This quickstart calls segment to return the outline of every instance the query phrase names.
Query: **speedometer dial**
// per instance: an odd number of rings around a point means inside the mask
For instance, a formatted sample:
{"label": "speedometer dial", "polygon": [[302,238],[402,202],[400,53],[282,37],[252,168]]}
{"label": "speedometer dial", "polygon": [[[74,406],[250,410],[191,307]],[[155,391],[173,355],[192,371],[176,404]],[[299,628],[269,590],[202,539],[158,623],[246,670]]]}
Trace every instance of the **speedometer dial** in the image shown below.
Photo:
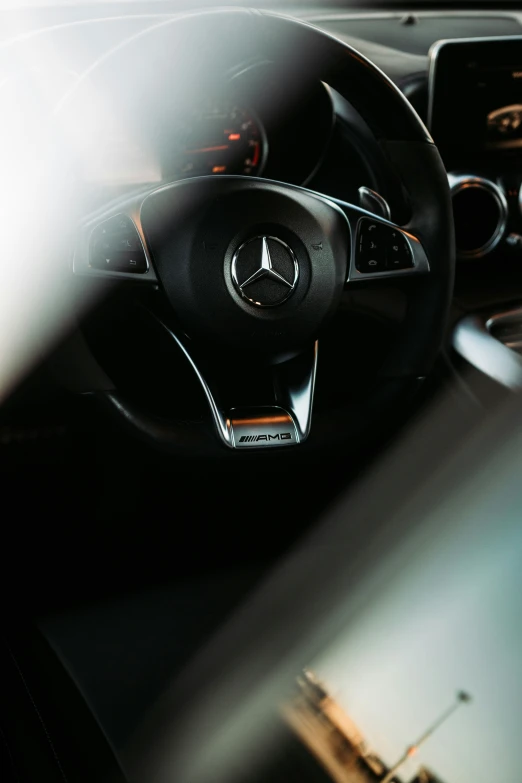
{"label": "speedometer dial", "polygon": [[212,106],[190,116],[179,136],[174,165],[174,175],[178,178],[215,174],[233,174],[256,175],[261,171],[266,153],[266,141],[262,128],[251,112],[241,107]]}

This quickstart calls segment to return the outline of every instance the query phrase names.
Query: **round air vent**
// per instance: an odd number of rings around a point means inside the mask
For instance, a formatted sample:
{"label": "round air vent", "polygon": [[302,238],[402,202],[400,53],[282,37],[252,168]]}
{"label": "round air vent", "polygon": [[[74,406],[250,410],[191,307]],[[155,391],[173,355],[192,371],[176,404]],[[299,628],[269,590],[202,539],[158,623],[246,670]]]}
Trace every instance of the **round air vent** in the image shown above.
{"label": "round air vent", "polygon": [[460,258],[479,258],[492,251],[500,241],[505,231],[507,219],[507,203],[503,191],[493,182],[482,177],[467,175],[449,175],[453,206],[457,253]]}

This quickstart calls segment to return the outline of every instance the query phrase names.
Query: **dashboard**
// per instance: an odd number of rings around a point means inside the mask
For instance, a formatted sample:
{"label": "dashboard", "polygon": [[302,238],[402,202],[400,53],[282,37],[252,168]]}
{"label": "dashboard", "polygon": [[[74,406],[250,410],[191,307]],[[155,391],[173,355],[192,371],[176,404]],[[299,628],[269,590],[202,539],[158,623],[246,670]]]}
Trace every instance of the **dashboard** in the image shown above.
{"label": "dashboard", "polygon": [[510,306],[522,297],[522,15],[515,10],[504,11],[493,5],[487,10],[466,11],[458,10],[395,12],[310,14],[310,18],[358,49],[377,64],[400,88],[428,126],[445,164],[452,194],[456,232],[457,264],[455,303],[459,312],[499,306]]}
{"label": "dashboard", "polygon": [[[71,140],[71,164],[85,184],[82,190],[84,217],[118,197],[193,176],[244,174],[297,184],[357,205],[362,185],[380,193],[390,205],[392,220],[404,225],[408,219],[387,173],[385,154],[356,109],[328,84],[308,82],[303,73],[281,74],[272,62],[260,61],[212,77],[188,102],[164,78],[158,88],[133,100],[133,84],[120,72],[108,103],[95,83],[88,100],[78,107],[80,136]],[[392,79],[431,129],[445,165],[453,196],[458,254],[454,304],[455,323],[466,312],[510,310],[522,297],[522,96],[517,75],[522,69],[522,13],[352,13],[293,7],[291,13],[325,29],[363,53]],[[137,36],[158,20],[145,6],[138,3],[106,9],[103,5],[42,10],[29,17],[34,27],[56,25],[51,36],[54,68],[42,73],[40,65],[6,75],[0,49],[0,83],[5,123],[12,124],[13,144],[19,134],[40,133],[52,103],[79,78],[89,79],[91,67],[130,36]],[[343,319],[351,329],[352,320],[359,338],[349,346],[351,366],[358,368],[349,393],[363,394],[375,343],[382,358],[403,319],[413,287],[383,280],[370,287],[361,282],[345,293]],[[154,371],[163,363],[145,347],[145,328],[136,315],[131,357],[121,349],[129,338],[127,319],[119,331],[112,307],[98,323],[88,324],[84,332],[102,366],[110,367],[119,388],[133,388],[149,403],[148,372],[137,372],[136,345],[141,345],[143,362]],[[504,62],[505,48],[486,58],[486,96],[477,103],[472,94],[481,82],[462,81],[484,71],[479,59],[445,61],[438,41],[456,38],[466,40],[493,36],[512,39],[516,51]],[[154,402],[154,412],[164,416],[170,410],[173,386],[160,371],[154,388],[166,389]],[[198,406],[175,386],[180,405],[198,416]],[[0,9],[0,30],[16,31],[5,15]],[[502,88],[497,101],[496,66],[501,65]],[[440,93],[440,85],[449,84],[452,94]],[[16,113],[30,106],[29,115],[16,118]],[[9,149],[1,152],[3,163],[8,164]],[[338,400],[345,399],[345,389],[339,385]],[[478,68],[466,69],[469,62],[478,62]]]}
{"label": "dashboard", "polygon": [[[449,173],[453,199],[457,247],[460,259],[474,259],[488,255],[506,238],[508,247],[517,248],[519,235],[513,231],[506,237],[508,220],[517,218],[521,202],[520,190],[509,178],[522,147],[522,37],[517,36],[465,39],[453,39],[436,43],[430,50],[428,109],[428,125],[437,143],[449,159],[459,160],[460,156],[473,156],[477,160],[489,155],[496,164],[496,174],[487,176],[476,171]],[[506,154],[511,154],[511,166],[505,171]]]}
{"label": "dashboard", "polygon": [[[268,140],[265,128],[255,110],[226,99],[209,98],[198,102],[187,112],[181,111],[168,120],[168,141],[162,144],[150,134],[138,139],[113,117],[108,106],[97,111],[95,123],[90,122],[89,143],[78,157],[82,180],[92,184],[106,187],[142,185],[174,181],[196,176],[225,174],[259,176],[263,173],[268,157]],[[100,138],[98,144],[91,143],[93,135]]]}
{"label": "dashboard", "polygon": [[[522,37],[522,14],[510,11],[446,11],[372,12],[294,5],[273,9],[307,20],[344,40],[375,62],[401,89],[430,128],[445,163],[453,195],[459,265],[457,292],[465,296],[480,294],[508,297],[522,285]],[[355,203],[362,184],[391,198],[379,151],[361,117],[327,85],[319,84],[302,90],[282,80],[270,63],[259,63],[236,73],[224,75],[187,107],[175,98],[154,97],[165,105],[149,114],[161,118],[156,126],[147,125],[147,107],[136,106],[134,117],[120,115],[112,105],[97,104],[86,112],[85,139],[76,140],[78,173],[87,184],[85,209],[93,208],[102,201],[142,187],[197,175],[248,174],[301,184]],[[138,34],[164,15],[179,10],[180,4],[158,3],[150,14],[150,5],[138,3],[46,7],[22,14],[0,10],[3,37],[55,25],[56,50],[67,52],[67,75],[62,71],[44,75],[48,85],[62,85],[88,70],[91,64],[131,35]],[[26,72],[1,81],[2,94],[9,88],[15,101],[21,90],[33,90],[34,74]],[[30,122],[37,127],[43,108],[31,114]],[[494,42],[476,43],[476,39],[492,37]],[[59,27],[70,22],[82,22],[71,28]]]}
{"label": "dashboard", "polygon": [[[255,63],[244,69],[239,67],[237,73],[216,74],[211,84],[203,84],[197,92],[187,97],[180,92],[166,101],[162,84],[148,96],[146,106],[125,92],[119,107],[103,100],[103,95],[93,83],[91,106],[78,109],[85,112],[82,138],[74,138],[74,160],[80,179],[87,185],[85,209],[95,208],[98,204],[137,188],[204,175],[245,175],[277,179],[295,184],[308,184],[325,163],[335,124],[334,96],[328,86],[323,83],[308,85],[303,90],[283,79],[277,69],[270,63]],[[359,162],[354,154],[352,169],[359,185],[365,180],[364,162]]]}

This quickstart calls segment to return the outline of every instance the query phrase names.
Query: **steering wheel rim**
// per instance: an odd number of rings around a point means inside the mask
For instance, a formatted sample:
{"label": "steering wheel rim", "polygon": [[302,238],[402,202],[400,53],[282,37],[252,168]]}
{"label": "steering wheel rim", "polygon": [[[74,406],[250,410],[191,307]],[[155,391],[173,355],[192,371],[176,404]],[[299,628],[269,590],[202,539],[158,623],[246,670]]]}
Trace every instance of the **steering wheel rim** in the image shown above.
{"label": "steering wheel rim", "polygon": [[[421,120],[403,95],[377,67],[349,46],[311,25],[272,13],[239,9],[226,9],[181,14],[144,31],[125,41],[96,63],[87,74],[90,80],[113,85],[122,73],[133,83],[138,94],[145,89],[157,62],[165,62],[165,55],[177,44],[183,52],[200,48],[212,30],[212,41],[219,41],[218,51],[212,59],[232,63],[238,54],[251,59],[269,52],[272,59],[291,68],[303,68],[303,78],[325,81],[354,105],[372,129],[387,159],[408,195],[411,214],[409,222],[400,228],[419,239],[429,260],[430,275],[417,280],[416,297],[409,302],[401,333],[381,370],[381,387],[367,405],[372,416],[386,396],[394,399],[404,391],[404,385],[429,373],[443,342],[453,285],[454,265],[453,220],[446,173],[438,152]],[[218,441],[206,428],[183,421],[160,422],[126,400],[103,377],[95,393],[107,408],[134,431],[154,444],[180,454],[225,454]],[[343,440],[345,431],[364,424],[365,416],[342,413],[337,410],[314,421],[314,428],[327,430],[329,442]],[[74,112],[82,95],[82,80],[60,105],[58,116]],[[136,55],[153,37],[155,60],[143,68]],[[304,63],[302,53],[309,55]]]}

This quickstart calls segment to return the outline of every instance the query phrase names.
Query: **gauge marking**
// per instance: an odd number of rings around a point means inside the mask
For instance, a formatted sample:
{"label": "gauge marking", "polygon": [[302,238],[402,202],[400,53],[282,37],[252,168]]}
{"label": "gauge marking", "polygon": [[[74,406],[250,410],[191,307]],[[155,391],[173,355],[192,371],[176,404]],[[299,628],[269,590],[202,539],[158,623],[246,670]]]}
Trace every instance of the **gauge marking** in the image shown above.
{"label": "gauge marking", "polygon": [[211,102],[181,120],[173,155],[172,178],[180,179],[188,176],[192,177],[225,174],[259,175],[266,157],[266,139],[263,128],[250,110],[234,105],[221,105]]}

